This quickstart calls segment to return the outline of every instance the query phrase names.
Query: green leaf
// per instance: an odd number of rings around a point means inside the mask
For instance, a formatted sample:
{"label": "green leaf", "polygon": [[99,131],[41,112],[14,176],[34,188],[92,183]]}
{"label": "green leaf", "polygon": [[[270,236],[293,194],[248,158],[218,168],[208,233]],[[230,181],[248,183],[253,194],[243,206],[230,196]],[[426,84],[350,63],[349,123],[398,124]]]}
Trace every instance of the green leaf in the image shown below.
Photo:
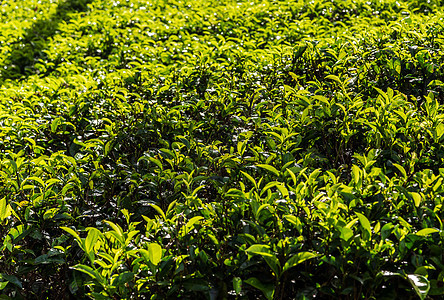
{"label": "green leaf", "polygon": [[267,263],[274,273],[276,277],[280,277],[281,271],[281,267],[279,261],[274,253],[272,253],[269,246],[265,245],[256,244],[249,247],[246,251],[247,252],[249,256],[254,255],[258,255],[262,256],[266,263]]}
{"label": "green leaf", "polygon": [[96,279],[99,283],[103,284],[104,282],[104,278],[95,270],[87,265],[77,264],[77,265],[72,268],[79,271],[80,271],[88,275],[94,279]]}
{"label": "green leaf", "polygon": [[62,119],[63,118],[59,117],[55,119],[54,119],[51,124],[51,132],[54,133],[57,131],[57,127],[62,123]]}
{"label": "green leaf", "polygon": [[73,236],[75,237],[75,238],[79,243],[81,247],[83,247],[81,238],[80,237],[77,232],[76,233],[73,229],[66,227],[59,227],[63,230],[67,232]]}
{"label": "green leaf", "polygon": [[356,184],[358,184],[361,176],[361,172],[360,168],[355,165],[353,165],[352,168],[352,173],[353,179]]}
{"label": "green leaf", "polygon": [[85,249],[84,249],[89,257],[92,252],[94,247],[101,233],[98,229],[91,227],[89,228],[88,229],[88,234],[85,240]]}
{"label": "green leaf", "polygon": [[358,223],[359,219],[360,218],[354,218],[353,220],[346,224],[348,225],[344,226],[347,228],[352,228],[357,221]]}
{"label": "green leaf", "polygon": [[155,158],[146,156],[141,156],[143,157],[139,158],[138,162],[140,162],[142,160],[147,160],[153,163],[159,167],[159,169],[163,170],[163,168],[162,164],[160,160]]}
{"label": "green leaf", "polygon": [[150,206],[154,208],[162,217],[164,221],[168,221],[167,220],[166,216],[162,209],[158,206],[154,204],[150,204]]}
{"label": "green leaf", "polygon": [[367,231],[370,236],[371,236],[371,228],[369,220],[364,215],[359,213],[355,213],[358,217],[361,224],[365,231]]}
{"label": "green leaf", "polygon": [[254,287],[262,291],[265,296],[267,300],[272,300],[274,295],[274,285],[272,284],[264,284],[259,281],[259,279],[253,277],[246,280],[245,281],[245,282]]}
{"label": "green leaf", "polygon": [[107,156],[110,152],[113,146],[114,142],[115,141],[111,140],[109,141],[105,144],[104,151],[104,156]]}
{"label": "green leaf", "polygon": [[400,216],[398,216],[398,220],[401,225],[405,227],[409,230],[412,228],[412,224],[411,226],[405,219]]}
{"label": "green leaf", "polygon": [[278,170],[274,167],[270,165],[266,164],[258,164],[257,166],[267,170],[271,172],[278,177],[280,176],[278,175],[280,175]]}
{"label": "green leaf", "polygon": [[52,219],[57,212],[58,210],[58,208],[52,208],[50,209],[49,209],[44,213],[43,218],[45,220]]}
{"label": "green leaf", "polygon": [[246,146],[248,141],[239,141],[237,144],[237,150],[239,155],[242,156],[244,153],[246,149]]}
{"label": "green leaf", "polygon": [[297,47],[293,52],[293,59],[297,59],[301,57],[306,50],[307,49],[307,45],[300,45],[298,46]]}
{"label": "green leaf", "polygon": [[298,227],[301,225],[301,222],[299,218],[293,215],[284,215],[283,217],[289,222]]}
{"label": "green leaf", "polygon": [[273,257],[273,254],[272,254],[269,246],[268,245],[256,244],[251,246],[245,251],[249,254],[252,255],[254,255],[255,254],[263,256]]}
{"label": "green leaf", "polygon": [[4,273],[0,274],[0,278],[5,280],[13,284],[21,289],[23,288],[21,281],[15,276],[11,275],[3,274]]}
{"label": "green leaf", "polygon": [[318,255],[314,253],[310,252],[300,252],[290,257],[292,258],[288,259],[286,263],[284,264],[283,271],[284,272],[293,267],[298,265],[307,260],[317,257]]}
{"label": "green leaf", "polygon": [[263,256],[264,259],[273,272],[276,278],[279,278],[281,275],[281,267],[280,263],[278,259],[275,255],[270,256]]}
{"label": "green leaf", "polygon": [[291,169],[287,168],[286,170],[290,175],[293,181],[293,184],[295,185],[297,184],[297,180],[296,177],[294,173]]}
{"label": "green leaf", "polygon": [[186,233],[188,233],[191,228],[195,226],[194,225],[204,219],[204,217],[200,216],[196,216],[192,218],[187,222],[186,227]]}
{"label": "green leaf", "polygon": [[261,212],[265,209],[272,209],[272,207],[268,204],[265,203],[265,204],[260,205],[259,207],[254,213],[256,219],[259,219],[260,217]]}
{"label": "green leaf", "polygon": [[410,194],[412,197],[414,201],[415,207],[419,207],[421,203],[421,198],[420,194],[415,192],[411,192]]}
{"label": "green leaf", "polygon": [[343,227],[342,229],[341,227],[341,231],[340,238],[347,242],[349,239],[353,237],[353,230],[347,227]]}
{"label": "green leaf", "polygon": [[234,277],[233,280],[233,288],[237,296],[238,295],[241,293],[242,289],[242,279],[239,277]]}
{"label": "green leaf", "polygon": [[106,220],[102,221],[106,223],[114,230],[114,231],[117,235],[119,240],[123,241],[125,240],[124,235],[124,233],[121,227],[118,225],[110,221]]}
{"label": "green leaf", "polygon": [[437,140],[441,140],[439,139],[443,136],[444,132],[444,125],[443,123],[439,123],[436,127],[436,136]]}
{"label": "green leaf", "polygon": [[130,272],[124,272],[120,274],[116,277],[113,282],[112,281],[113,286],[125,288],[125,284],[130,281],[133,280],[134,276],[134,273]]}
{"label": "green leaf", "polygon": [[243,171],[240,171],[253,185],[256,189],[258,188],[257,183],[253,177],[247,173]]}
{"label": "green leaf", "polygon": [[287,188],[282,184],[276,184],[277,189],[280,191],[281,195],[285,198],[289,197],[289,192]]}
{"label": "green leaf", "polygon": [[2,198],[1,200],[0,198],[0,222],[1,222],[10,216],[12,212],[11,208],[9,204],[7,204],[7,202],[6,198]]}
{"label": "green leaf", "polygon": [[375,86],[372,87],[378,91],[378,92],[382,97],[385,101],[387,104],[389,100],[389,99],[386,93],[380,89]]}
{"label": "green leaf", "polygon": [[26,181],[33,180],[37,182],[43,187],[45,187],[45,185],[44,181],[40,178],[35,176],[30,176],[32,177],[25,178],[27,179],[22,182],[22,187],[23,185]]}
{"label": "green leaf", "polygon": [[327,79],[332,80],[338,82],[336,83],[342,84],[342,83],[339,77],[335,75],[328,75],[324,78]]}
{"label": "green leaf", "polygon": [[96,292],[92,292],[91,295],[87,295],[89,296],[93,296],[90,298],[97,300],[108,300],[111,298],[108,296],[106,296],[102,294]]}
{"label": "green leaf", "polygon": [[149,261],[150,262],[154,265],[159,265],[157,264],[161,261],[162,255],[162,248],[159,244],[155,243],[150,243],[147,250],[143,249],[139,249],[140,254],[144,257],[145,261]]}
{"label": "green leaf", "polygon": [[393,166],[395,166],[400,172],[406,181],[408,179],[406,171],[401,165],[394,163],[393,162]]}
{"label": "green leaf", "polygon": [[434,228],[426,228],[424,229],[423,229],[415,233],[416,235],[421,236],[426,236],[434,233],[438,233],[439,231],[438,229]]}
{"label": "green leaf", "polygon": [[54,178],[49,178],[51,179],[46,180],[44,184],[45,188],[47,189],[51,186],[59,182],[62,182],[58,179]]}
{"label": "green leaf", "polygon": [[428,293],[430,289],[430,283],[428,279],[425,276],[416,274],[408,274],[407,277],[413,288],[421,300],[423,300],[426,298]]}

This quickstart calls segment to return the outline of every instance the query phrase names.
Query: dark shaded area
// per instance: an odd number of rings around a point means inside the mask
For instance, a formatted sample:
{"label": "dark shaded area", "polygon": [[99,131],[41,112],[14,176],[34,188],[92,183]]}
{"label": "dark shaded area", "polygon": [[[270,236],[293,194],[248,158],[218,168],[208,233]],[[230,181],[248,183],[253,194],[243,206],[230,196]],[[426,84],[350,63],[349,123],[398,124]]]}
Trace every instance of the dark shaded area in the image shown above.
{"label": "dark shaded area", "polygon": [[[32,74],[36,74],[35,64],[46,55],[43,51],[47,48],[50,38],[57,34],[59,23],[69,20],[68,14],[75,12],[83,12],[87,10],[87,5],[93,0],[66,0],[57,7],[56,13],[46,18],[37,21],[32,27],[28,29],[26,34],[23,38],[16,41],[11,45],[12,50],[5,62],[4,66],[1,70],[1,78],[0,82],[8,79],[12,80],[23,79]],[[45,75],[51,72],[53,68],[46,70]]]}

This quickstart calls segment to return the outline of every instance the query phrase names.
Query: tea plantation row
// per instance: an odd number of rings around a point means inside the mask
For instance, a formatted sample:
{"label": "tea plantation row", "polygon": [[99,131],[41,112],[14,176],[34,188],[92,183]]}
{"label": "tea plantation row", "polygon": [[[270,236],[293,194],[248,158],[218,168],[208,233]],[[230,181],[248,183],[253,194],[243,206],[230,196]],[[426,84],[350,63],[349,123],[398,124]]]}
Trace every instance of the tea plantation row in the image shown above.
{"label": "tea plantation row", "polygon": [[440,0],[329,0],[269,1],[161,0],[81,0],[49,1],[21,0],[0,3],[0,299],[388,299],[435,298],[444,295],[443,217],[444,141],[444,2]]}

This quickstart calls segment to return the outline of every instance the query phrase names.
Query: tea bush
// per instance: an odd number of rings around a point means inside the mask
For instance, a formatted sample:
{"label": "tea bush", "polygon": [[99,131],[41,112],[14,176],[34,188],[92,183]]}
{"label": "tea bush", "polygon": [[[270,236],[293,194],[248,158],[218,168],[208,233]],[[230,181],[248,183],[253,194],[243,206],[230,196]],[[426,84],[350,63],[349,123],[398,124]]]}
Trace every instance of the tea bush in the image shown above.
{"label": "tea bush", "polygon": [[182,1],[23,0],[1,2],[0,59],[0,299],[163,299],[170,298],[229,299],[392,299],[440,297],[444,292],[443,226],[444,132],[444,29],[443,1],[340,0]]}

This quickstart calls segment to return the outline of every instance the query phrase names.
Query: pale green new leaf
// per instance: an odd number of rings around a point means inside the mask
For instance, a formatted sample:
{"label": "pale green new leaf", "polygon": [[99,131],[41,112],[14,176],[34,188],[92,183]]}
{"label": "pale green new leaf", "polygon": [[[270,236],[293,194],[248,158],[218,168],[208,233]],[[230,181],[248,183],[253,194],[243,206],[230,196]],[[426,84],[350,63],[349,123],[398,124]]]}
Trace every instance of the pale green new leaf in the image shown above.
{"label": "pale green new leaf", "polygon": [[147,250],[145,249],[139,249],[140,254],[142,255],[146,262],[150,261],[153,265],[157,265],[161,260],[162,256],[162,248],[159,244],[155,243],[150,243]]}
{"label": "pale green new leaf", "polygon": [[434,228],[426,228],[421,230],[417,232],[416,231],[416,235],[421,236],[426,236],[434,233],[438,233],[439,231],[438,229]]}
{"label": "pale green new leaf", "polygon": [[162,209],[158,206],[154,204],[150,204],[150,206],[154,208],[162,217],[164,221],[168,221],[167,220],[166,216]]}
{"label": "pale green new leaf", "polygon": [[80,246],[83,247],[82,239],[80,238],[79,234],[72,229],[67,227],[59,227],[63,230],[67,232],[73,236],[74,236],[74,238],[78,241]]}
{"label": "pale green new leaf", "polygon": [[271,252],[270,247],[266,245],[256,244],[251,246],[245,251],[250,255],[259,255],[264,256],[273,257],[273,255]]}
{"label": "pale green new leaf", "polygon": [[88,229],[88,234],[85,240],[85,251],[89,256],[92,251],[98,240],[101,233],[98,229],[91,227],[89,228]]}
{"label": "pale green new leaf", "polygon": [[371,236],[371,228],[370,223],[366,216],[363,216],[365,215],[359,213],[355,213],[358,217],[362,227],[363,227],[365,231],[367,231],[370,236]]}
{"label": "pale green new leaf", "polygon": [[247,173],[243,171],[240,171],[253,185],[256,189],[258,188],[257,183],[253,177]]}
{"label": "pale green new leaf", "polygon": [[280,175],[278,170],[274,167],[270,165],[266,164],[258,164],[257,166],[267,170],[269,171],[278,177],[280,176],[278,175]]}
{"label": "pale green new leaf", "polygon": [[393,167],[394,165],[400,172],[401,173],[405,180],[407,180],[408,176],[407,178],[407,173],[403,166],[399,165],[400,164],[393,163]]}
{"label": "pale green new leaf", "polygon": [[11,215],[12,211],[11,212],[11,208],[9,204],[7,204],[6,198],[2,198],[1,200],[0,198],[0,221],[2,221],[4,220]]}

